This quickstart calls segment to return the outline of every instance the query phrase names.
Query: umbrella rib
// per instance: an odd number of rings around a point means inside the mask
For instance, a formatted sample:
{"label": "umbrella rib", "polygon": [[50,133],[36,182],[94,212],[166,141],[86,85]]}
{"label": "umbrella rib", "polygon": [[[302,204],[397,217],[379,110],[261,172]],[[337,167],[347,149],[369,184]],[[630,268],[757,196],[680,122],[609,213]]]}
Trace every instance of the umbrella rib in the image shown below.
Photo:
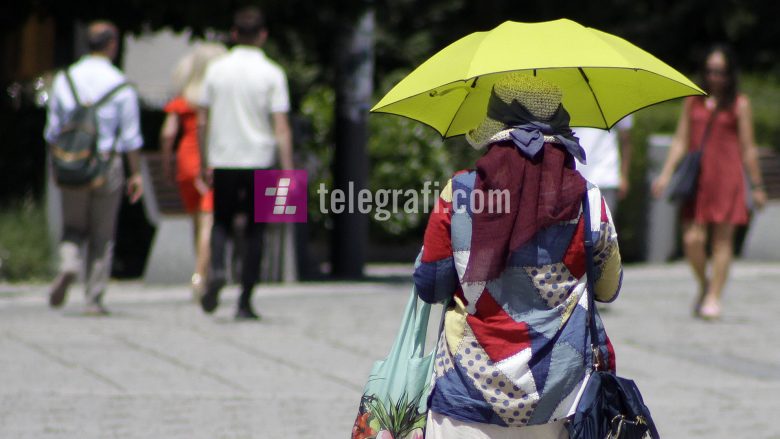
{"label": "umbrella rib", "polygon": [[[453,116],[448,125],[446,129],[442,135],[443,138],[447,138],[447,134],[450,130],[458,114],[462,108],[465,102],[469,95],[470,94],[466,94],[466,95],[463,100],[462,100],[458,106],[457,110],[453,113]],[[479,77],[477,76],[474,80],[472,87],[475,87],[476,83],[476,82]]]}
{"label": "umbrella rib", "polygon": [[609,123],[607,122],[598,98],[593,90],[591,85],[589,79],[584,71],[581,67],[576,67],[585,81],[593,97],[602,118],[604,122],[604,126],[609,130]]}

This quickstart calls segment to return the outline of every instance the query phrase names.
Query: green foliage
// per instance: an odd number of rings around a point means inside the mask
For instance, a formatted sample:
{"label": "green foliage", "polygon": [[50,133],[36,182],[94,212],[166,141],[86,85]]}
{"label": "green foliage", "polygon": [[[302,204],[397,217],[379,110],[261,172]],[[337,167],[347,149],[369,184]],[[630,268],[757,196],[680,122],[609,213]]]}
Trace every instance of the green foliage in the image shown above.
{"label": "green foliage", "polygon": [[296,164],[307,171],[309,182],[309,221],[314,224],[313,231],[323,231],[331,228],[328,217],[321,213],[319,207],[320,199],[317,191],[322,183],[328,190],[332,189],[333,183],[331,165],[334,153],[334,146],[332,133],[334,114],[335,94],[332,88],[324,86],[318,86],[311,89],[301,100],[300,113],[305,126],[302,138],[297,141],[296,145],[295,160]]}
{"label": "green foliage", "polygon": [[[383,190],[405,191],[411,189],[421,192],[426,181],[431,182],[430,190],[441,189],[455,170],[471,167],[478,154],[460,139],[443,141],[435,130],[412,120],[392,115],[372,114],[369,118],[370,137],[368,147],[370,166],[368,186],[372,191]],[[332,164],[334,148],[332,129],[335,96],[333,88],[318,86],[311,89],[301,100],[300,112],[306,123],[303,138],[297,142],[296,162],[309,173],[309,220],[315,225],[313,229],[320,232],[331,228],[331,221],[328,215],[323,215],[319,210],[320,197],[317,191],[322,183],[327,190],[333,189]],[[405,212],[403,206],[408,197],[400,196],[398,205],[399,210],[386,220],[378,219],[375,213],[369,214],[373,239],[386,242],[397,242],[407,240],[418,240],[427,220],[426,207],[421,205],[419,212]],[[398,72],[388,77],[377,93],[378,98],[407,72]],[[435,200],[436,194],[432,192],[429,198],[428,210]]]}
{"label": "green foliage", "polygon": [[13,281],[43,279],[50,275],[51,269],[50,245],[48,236],[45,209],[29,198],[17,204],[3,208],[0,212],[0,280]]}
{"label": "green foliage", "polygon": [[[436,131],[418,122],[394,115],[374,114],[369,118],[370,138],[368,147],[371,166],[369,188],[373,191],[384,189],[409,189],[422,190],[424,182],[428,181],[442,188],[444,183],[453,170],[451,161],[443,141]],[[406,212],[401,208],[386,221],[379,221],[372,216],[372,226],[376,231],[397,237],[409,231],[418,229],[428,219],[425,213],[436,199],[430,197],[429,206],[419,206],[416,212]],[[397,72],[388,76],[380,90],[385,91],[404,76],[407,72]]]}
{"label": "green foliage", "polygon": [[742,76],[740,85],[742,90],[750,99],[752,106],[756,141],[757,145],[771,147],[780,151],[780,76],[751,74]]}
{"label": "green foliage", "polygon": [[392,401],[387,407],[380,398],[370,397],[368,404],[369,411],[372,417],[378,421],[381,430],[386,430],[390,432],[393,438],[405,438],[415,429],[425,424],[426,412],[419,412],[418,409],[422,395],[418,395],[410,399],[405,392],[400,399],[393,404]]}

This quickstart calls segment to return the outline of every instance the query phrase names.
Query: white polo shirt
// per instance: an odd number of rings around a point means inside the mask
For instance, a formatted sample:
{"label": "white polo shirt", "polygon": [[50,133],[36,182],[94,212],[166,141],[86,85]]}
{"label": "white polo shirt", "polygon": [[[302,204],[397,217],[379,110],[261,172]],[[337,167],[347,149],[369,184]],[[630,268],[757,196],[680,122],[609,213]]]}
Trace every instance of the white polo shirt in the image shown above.
{"label": "white polo shirt", "polygon": [[629,115],[622,119],[610,131],[596,128],[573,128],[574,134],[579,138],[580,144],[586,152],[587,165],[577,162],[577,169],[585,179],[603,189],[614,189],[619,187],[621,177],[618,132],[631,129],[633,125],[633,116]]}
{"label": "white polo shirt", "polygon": [[209,108],[208,145],[208,161],[211,168],[268,168],[274,166],[276,154],[276,143],[271,118],[272,113],[289,113],[289,96],[285,73],[278,65],[266,57],[263,51],[256,47],[239,45],[231,49],[228,54],[212,62],[206,71],[200,105]]}
{"label": "white polo shirt", "polygon": [[[110,101],[103,104],[97,111],[98,123],[98,147],[101,152],[110,152],[118,131],[120,136],[116,139],[116,152],[125,152],[138,149],[144,144],[140,129],[140,121],[138,99],[133,87],[126,86],[115,94]],[[108,58],[102,56],[86,55],[68,69],[82,104],[94,103],[116,86],[126,80],[124,74],[112,64]],[[48,102],[48,109],[44,137],[48,142],[53,143],[58,136],[63,125],[68,122],[76,103],[64,73],[58,73],[55,78],[52,85],[51,97]]]}

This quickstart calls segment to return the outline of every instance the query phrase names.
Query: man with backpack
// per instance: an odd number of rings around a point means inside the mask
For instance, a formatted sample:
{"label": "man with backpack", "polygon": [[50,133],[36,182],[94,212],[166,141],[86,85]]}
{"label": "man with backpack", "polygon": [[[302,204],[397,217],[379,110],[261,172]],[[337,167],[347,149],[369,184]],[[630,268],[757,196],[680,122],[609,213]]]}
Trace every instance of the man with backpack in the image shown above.
{"label": "man with backpack", "polygon": [[144,142],[141,135],[138,99],[134,89],[127,84],[124,74],[111,63],[117,54],[119,33],[115,25],[105,21],[95,21],[88,26],[87,39],[90,53],[55,77],[49,102],[44,136],[49,146],[53,176],[61,190],[63,233],[59,250],[60,261],[59,272],[50,289],[49,298],[50,305],[55,308],[64,305],[68,289],[81,269],[83,248],[87,314],[104,315],[108,313],[102,301],[111,271],[116,221],[125,185],[125,173],[121,157],[126,154],[130,175],[126,181],[127,194],[133,203],[139,200],[143,192],[139,150]]}

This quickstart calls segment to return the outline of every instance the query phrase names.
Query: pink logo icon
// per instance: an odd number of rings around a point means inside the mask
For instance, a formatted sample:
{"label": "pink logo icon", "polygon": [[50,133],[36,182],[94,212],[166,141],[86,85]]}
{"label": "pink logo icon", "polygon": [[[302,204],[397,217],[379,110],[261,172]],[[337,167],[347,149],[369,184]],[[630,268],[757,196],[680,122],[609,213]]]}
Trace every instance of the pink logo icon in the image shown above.
{"label": "pink logo icon", "polygon": [[307,222],[307,172],[302,170],[256,170],[254,174],[255,201],[254,212],[254,222],[267,223]]}

